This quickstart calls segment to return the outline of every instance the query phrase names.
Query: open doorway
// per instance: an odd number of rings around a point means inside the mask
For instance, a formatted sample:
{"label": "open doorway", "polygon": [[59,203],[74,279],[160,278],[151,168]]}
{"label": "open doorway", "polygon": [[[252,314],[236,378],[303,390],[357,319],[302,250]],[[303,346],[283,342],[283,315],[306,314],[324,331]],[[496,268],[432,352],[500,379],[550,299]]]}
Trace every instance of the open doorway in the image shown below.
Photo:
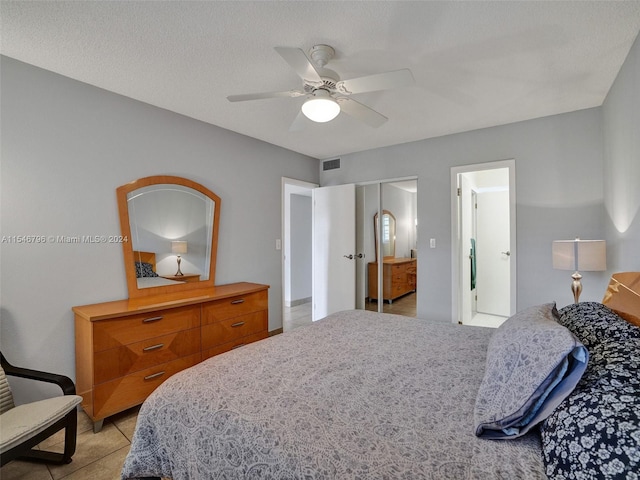
{"label": "open doorway", "polygon": [[288,331],[303,326],[311,324],[312,306],[312,267],[311,263],[312,223],[312,190],[319,185],[288,178],[282,178],[282,206],[283,230],[282,234],[283,278],[283,331]]}
{"label": "open doorway", "polygon": [[453,321],[467,325],[497,327],[516,310],[515,204],[515,161],[508,161],[452,168],[452,199],[453,303]]}

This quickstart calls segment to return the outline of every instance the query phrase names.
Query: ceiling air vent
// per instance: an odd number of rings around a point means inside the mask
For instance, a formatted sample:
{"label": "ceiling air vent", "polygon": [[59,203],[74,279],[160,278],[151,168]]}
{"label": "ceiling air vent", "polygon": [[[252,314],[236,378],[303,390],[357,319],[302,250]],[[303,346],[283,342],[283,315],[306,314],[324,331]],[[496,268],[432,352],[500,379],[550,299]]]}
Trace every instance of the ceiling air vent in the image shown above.
{"label": "ceiling air vent", "polygon": [[339,159],[328,160],[323,162],[323,171],[331,170],[340,168],[340,159],[338,158]]}

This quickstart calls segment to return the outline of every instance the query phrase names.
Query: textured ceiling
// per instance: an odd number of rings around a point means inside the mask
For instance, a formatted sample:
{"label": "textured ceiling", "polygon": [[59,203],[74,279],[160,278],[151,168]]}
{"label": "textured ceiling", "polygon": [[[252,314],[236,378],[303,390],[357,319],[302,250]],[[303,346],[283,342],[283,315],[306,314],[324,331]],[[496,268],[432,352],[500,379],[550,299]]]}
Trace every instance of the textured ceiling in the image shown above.
{"label": "textured ceiling", "polygon": [[[171,2],[131,1],[1,1],[0,6],[2,54],[129,97],[318,158],[329,158],[343,154],[571,111],[601,105],[640,29],[640,1],[589,1],[554,2],[512,1],[433,2],[379,1],[374,2],[282,1],[175,1]],[[274,51],[273,46],[299,47],[306,51],[318,42],[334,46],[337,55],[328,65],[345,79],[403,68],[411,69],[416,81],[415,86],[352,96],[389,118],[388,123],[374,129],[342,114],[327,125],[307,122],[302,132],[288,131],[304,99],[282,98],[236,103],[226,101],[228,95],[301,88],[300,80],[286,62]]]}

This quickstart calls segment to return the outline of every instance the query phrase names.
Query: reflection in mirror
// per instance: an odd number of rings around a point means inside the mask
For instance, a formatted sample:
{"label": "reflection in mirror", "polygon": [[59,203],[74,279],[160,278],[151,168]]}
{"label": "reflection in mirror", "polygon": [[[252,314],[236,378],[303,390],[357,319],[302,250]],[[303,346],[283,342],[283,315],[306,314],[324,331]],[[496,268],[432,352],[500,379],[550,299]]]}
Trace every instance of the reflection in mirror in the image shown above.
{"label": "reflection in mirror", "polygon": [[[395,258],[396,223],[395,217],[389,210],[383,210],[381,232],[378,223],[378,212],[374,216],[375,247],[376,249],[376,260],[378,257],[378,248],[380,244],[382,247],[382,253],[383,259]],[[382,241],[380,241],[379,237],[380,233],[382,236]]]}
{"label": "reflection in mirror", "polygon": [[215,278],[215,265],[220,199],[212,192],[195,182],[177,177],[161,176],[145,178],[119,188],[117,192],[123,234],[132,240],[123,246],[130,297],[141,296],[212,286]]}
{"label": "reflection in mirror", "polygon": [[[138,288],[156,286],[157,278],[166,278],[169,282],[184,280],[176,277],[198,275],[200,280],[208,280],[213,216],[215,202],[196,190],[178,185],[160,184],[139,189],[128,194],[127,199],[130,226],[134,252],[155,252],[155,268],[152,269],[158,277],[143,276],[149,271],[137,271]],[[143,263],[138,253],[135,262]]]}

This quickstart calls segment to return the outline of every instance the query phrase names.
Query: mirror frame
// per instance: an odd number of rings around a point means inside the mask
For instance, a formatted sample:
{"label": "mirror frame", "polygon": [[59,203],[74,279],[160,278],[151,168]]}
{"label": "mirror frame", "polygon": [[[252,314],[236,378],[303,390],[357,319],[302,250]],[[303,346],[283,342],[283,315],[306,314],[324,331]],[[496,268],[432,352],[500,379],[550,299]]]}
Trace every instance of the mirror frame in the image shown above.
{"label": "mirror frame", "polygon": [[[375,248],[376,262],[378,262],[379,254],[378,249],[381,244],[378,237],[380,231],[378,225],[378,212],[376,212],[374,216],[374,232]],[[382,215],[388,215],[393,218],[394,224],[394,228],[393,237],[394,235],[393,244],[393,250],[392,255],[384,255],[384,248],[383,251],[383,256],[382,260],[395,259],[395,247],[396,223],[396,219],[394,215],[390,211],[386,209],[382,211]]]}
{"label": "mirror frame", "polygon": [[[155,296],[172,293],[188,292],[215,286],[215,273],[217,253],[219,223],[221,206],[221,199],[213,192],[200,184],[185,178],[167,175],[159,175],[142,178],[131,182],[117,188],[116,191],[122,236],[129,240],[122,243],[126,276],[129,298],[135,298]],[[197,282],[187,282],[182,284],[143,288],[138,288],[136,275],[134,254],[127,200],[128,194],[140,188],[160,184],[174,184],[191,188],[205,195],[215,202],[211,240],[210,267],[208,279]]]}

